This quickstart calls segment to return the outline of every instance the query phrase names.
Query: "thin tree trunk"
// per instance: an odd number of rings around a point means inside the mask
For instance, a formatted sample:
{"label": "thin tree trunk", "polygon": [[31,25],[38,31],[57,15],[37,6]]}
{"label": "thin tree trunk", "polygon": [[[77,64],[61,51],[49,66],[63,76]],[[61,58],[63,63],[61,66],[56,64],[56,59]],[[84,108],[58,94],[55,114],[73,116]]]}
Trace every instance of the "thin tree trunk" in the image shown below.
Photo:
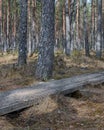
{"label": "thin tree trunk", "polygon": [[69,18],[70,10],[70,0],[66,0],[65,7],[65,12],[66,16],[65,14],[66,20],[65,19],[66,23],[66,46],[65,51],[66,55],[70,55],[70,16]]}
{"label": "thin tree trunk", "polygon": [[80,49],[80,36],[79,38],[80,34],[79,36],[80,32],[79,33],[80,26],[79,28],[80,20],[80,13],[79,15],[80,11],[80,0],[77,0],[77,8],[76,21],[76,44],[78,49]]}
{"label": "thin tree trunk", "polygon": [[66,18],[65,14],[66,16],[65,11],[65,4],[64,2],[63,11],[63,46],[64,52],[65,54],[66,42]]}
{"label": "thin tree trunk", "polygon": [[0,52],[4,53],[3,52],[3,48],[2,39],[2,0],[0,0]]}
{"label": "thin tree trunk", "polygon": [[98,0],[98,19],[97,32],[97,36],[96,49],[96,54],[97,58],[101,59],[102,53],[102,0]]}

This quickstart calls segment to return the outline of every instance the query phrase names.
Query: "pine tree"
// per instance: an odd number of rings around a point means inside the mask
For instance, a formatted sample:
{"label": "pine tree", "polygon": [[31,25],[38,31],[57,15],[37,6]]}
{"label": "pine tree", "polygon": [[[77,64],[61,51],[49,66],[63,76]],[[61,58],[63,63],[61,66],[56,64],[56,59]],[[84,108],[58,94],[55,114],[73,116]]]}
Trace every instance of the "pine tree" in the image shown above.
{"label": "pine tree", "polygon": [[84,38],[85,52],[86,57],[87,56],[91,55],[89,53],[89,47],[88,36],[87,23],[87,1],[85,0],[83,2],[84,11],[83,14],[84,12],[83,17],[83,24],[84,34]]}
{"label": "pine tree", "polygon": [[25,65],[27,61],[26,62],[27,58],[27,14],[28,0],[20,0],[20,18],[19,33],[19,50],[18,63],[20,66],[23,65]]}
{"label": "pine tree", "polygon": [[55,28],[54,30],[55,22],[55,0],[51,0],[45,1],[47,0],[42,0],[42,19],[41,28],[40,37],[39,50],[39,54],[37,66],[36,71],[36,77],[40,79],[45,80],[51,77],[52,75],[53,69],[54,53],[55,36]]}
{"label": "pine tree", "polygon": [[101,59],[102,53],[102,0],[98,0],[98,19],[97,32],[97,36],[96,49],[96,54],[97,58]]}

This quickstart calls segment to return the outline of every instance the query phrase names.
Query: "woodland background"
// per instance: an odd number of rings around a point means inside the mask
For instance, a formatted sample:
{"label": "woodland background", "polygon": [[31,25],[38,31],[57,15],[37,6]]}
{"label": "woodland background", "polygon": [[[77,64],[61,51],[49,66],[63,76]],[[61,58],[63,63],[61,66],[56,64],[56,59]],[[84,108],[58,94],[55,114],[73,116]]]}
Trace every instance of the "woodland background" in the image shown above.
{"label": "woodland background", "polygon": [[[68,78],[74,76],[86,73],[100,72],[104,70],[104,4],[104,0],[56,0],[58,1],[50,0],[20,0],[0,0],[0,92],[4,92],[8,90],[11,90],[28,86],[39,83],[41,81],[56,80],[64,78]],[[100,84],[96,86],[87,85],[84,89],[71,94],[66,96],[62,95],[54,95],[49,97],[45,99],[42,103],[22,111],[16,112],[0,117],[0,130],[11,130],[15,129],[20,130],[67,130],[94,130],[103,130],[104,126],[104,84]]]}

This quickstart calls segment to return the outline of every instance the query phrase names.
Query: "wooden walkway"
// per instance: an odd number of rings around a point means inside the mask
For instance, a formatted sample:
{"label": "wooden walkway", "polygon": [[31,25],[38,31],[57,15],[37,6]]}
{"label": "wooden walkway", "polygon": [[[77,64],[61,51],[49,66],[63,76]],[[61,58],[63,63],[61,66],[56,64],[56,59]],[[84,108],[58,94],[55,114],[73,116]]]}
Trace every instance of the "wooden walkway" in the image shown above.
{"label": "wooden walkway", "polygon": [[104,82],[104,71],[102,72],[87,74],[85,74],[77,76],[70,78],[63,79],[59,80],[53,80],[48,82],[42,83],[38,83],[40,84],[35,85],[28,87],[30,86],[20,89],[19,89],[3,92],[0,93],[0,115],[4,115],[15,111],[21,110],[21,109],[29,107],[38,103],[40,99],[42,99],[47,96],[54,94],[60,94],[60,93],[64,94],[68,94],[80,89],[86,85],[91,84],[99,84]]}

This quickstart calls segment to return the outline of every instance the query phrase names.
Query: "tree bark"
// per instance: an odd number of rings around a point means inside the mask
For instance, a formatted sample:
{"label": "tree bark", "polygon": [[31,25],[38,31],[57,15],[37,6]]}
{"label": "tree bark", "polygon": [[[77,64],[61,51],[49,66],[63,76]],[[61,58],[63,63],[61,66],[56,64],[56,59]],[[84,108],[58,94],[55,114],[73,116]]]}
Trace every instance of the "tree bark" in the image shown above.
{"label": "tree bark", "polygon": [[77,0],[77,8],[76,6],[77,10],[76,14],[77,12],[76,17],[76,45],[79,51],[81,49],[80,44],[80,0]]}
{"label": "tree bark", "polygon": [[96,54],[97,58],[101,59],[102,53],[102,0],[98,0],[98,19],[97,32],[97,36],[96,49]]}
{"label": "tree bark", "polygon": [[70,0],[66,0],[65,5],[65,12],[66,16],[65,14],[66,20],[65,19],[66,25],[66,46],[65,51],[66,55],[70,55],[70,18],[69,20],[70,8],[69,10],[70,3],[69,5]]}
{"label": "tree bark", "polygon": [[25,65],[27,61],[26,62],[27,58],[27,14],[28,0],[20,0],[20,20],[19,35],[19,50],[18,63],[20,66],[23,65]]}
{"label": "tree bark", "polygon": [[89,47],[88,36],[87,23],[87,6],[86,8],[87,4],[87,1],[85,0],[83,2],[84,9],[84,13],[83,16],[84,14],[83,18],[83,22],[84,34],[84,38],[85,52],[86,57],[87,56],[91,55],[89,53]]}
{"label": "tree bark", "polygon": [[42,0],[42,17],[41,30],[40,35],[39,52],[38,61],[36,71],[36,77],[42,80],[45,80],[51,77],[52,75],[53,69],[54,53],[55,36],[55,27],[54,29],[55,23],[55,0],[51,0],[45,1],[47,0]]}

